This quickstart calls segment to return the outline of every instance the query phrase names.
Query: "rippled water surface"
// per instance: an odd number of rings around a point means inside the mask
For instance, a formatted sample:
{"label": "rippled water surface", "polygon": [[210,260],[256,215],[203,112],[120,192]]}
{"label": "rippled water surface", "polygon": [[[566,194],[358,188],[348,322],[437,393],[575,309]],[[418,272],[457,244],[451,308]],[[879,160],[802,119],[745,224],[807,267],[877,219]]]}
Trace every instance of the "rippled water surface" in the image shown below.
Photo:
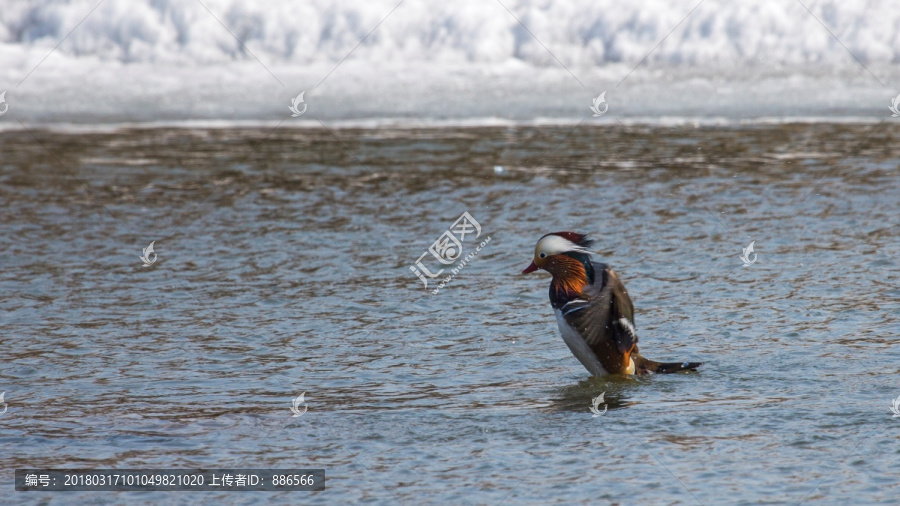
{"label": "rippled water surface", "polygon": [[[10,494],[15,467],[225,467],[326,468],[327,490],[315,493],[79,493],[14,496],[17,501],[83,502],[253,503],[257,501],[494,504],[498,503],[747,504],[760,502],[841,504],[897,501],[900,418],[892,418],[891,401],[900,395],[900,265],[900,138],[895,122],[869,125],[788,125],[711,128],[592,127],[588,126],[359,130],[291,129],[157,129],[88,133],[32,130],[0,132],[0,353],[0,387],[9,409],[0,418],[0,486]],[[521,275],[538,237],[555,230],[589,231],[597,240],[598,258],[614,266],[634,299],[642,352],[653,359],[704,361],[699,373],[664,376],[591,379],[561,341],[547,298],[548,274]],[[408,268],[466,210],[480,223],[487,246],[434,296]],[[291,399],[305,391],[308,413],[292,418]],[[593,418],[588,404],[603,391],[609,411]],[[138,257],[152,240],[159,259],[146,268]],[[759,259],[747,268],[738,257],[752,240]]]}

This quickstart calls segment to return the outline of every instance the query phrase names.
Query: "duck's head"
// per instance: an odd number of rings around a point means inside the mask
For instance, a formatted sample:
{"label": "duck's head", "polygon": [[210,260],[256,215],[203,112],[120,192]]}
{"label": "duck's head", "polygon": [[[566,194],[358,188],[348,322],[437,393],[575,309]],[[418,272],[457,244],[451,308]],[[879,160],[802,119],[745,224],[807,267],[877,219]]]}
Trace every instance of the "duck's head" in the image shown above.
{"label": "duck's head", "polygon": [[574,232],[554,232],[546,235],[539,239],[536,246],[532,263],[522,271],[524,275],[539,269],[543,269],[556,277],[567,277],[577,274],[585,275],[585,262],[589,265],[591,252],[589,249],[593,243],[586,235]]}

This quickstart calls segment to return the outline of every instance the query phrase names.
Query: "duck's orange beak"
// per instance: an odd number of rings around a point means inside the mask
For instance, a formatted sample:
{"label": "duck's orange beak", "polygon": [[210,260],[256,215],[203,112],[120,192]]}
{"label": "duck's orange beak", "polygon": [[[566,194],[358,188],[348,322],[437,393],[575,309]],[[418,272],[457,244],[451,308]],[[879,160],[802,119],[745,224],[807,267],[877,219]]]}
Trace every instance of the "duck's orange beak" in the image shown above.
{"label": "duck's orange beak", "polygon": [[522,274],[527,274],[533,272],[538,269],[538,268],[532,260],[531,264],[522,271]]}

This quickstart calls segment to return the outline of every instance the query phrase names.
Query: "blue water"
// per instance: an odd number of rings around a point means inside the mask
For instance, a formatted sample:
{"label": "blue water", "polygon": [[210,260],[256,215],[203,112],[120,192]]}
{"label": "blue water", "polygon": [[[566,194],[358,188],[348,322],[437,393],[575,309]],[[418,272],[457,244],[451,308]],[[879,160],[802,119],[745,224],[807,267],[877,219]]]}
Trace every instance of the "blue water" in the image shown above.
{"label": "blue water", "polygon": [[[586,126],[416,129],[142,129],[89,133],[7,131],[0,134],[0,349],[5,354],[0,379],[8,409],[0,418],[0,486],[16,503],[250,503],[259,501],[496,504],[646,503],[653,504],[857,503],[896,502],[900,418],[892,418],[891,401],[898,397],[900,309],[898,135],[893,125],[790,124],[736,128]],[[650,359],[704,361],[698,373],[634,378],[590,378],[561,340],[547,298],[548,275],[520,276],[540,235],[557,230],[589,231],[596,240],[597,258],[613,265],[634,299],[641,350]],[[13,469],[27,467],[167,468],[178,467],[325,468],[328,489],[314,493],[12,493]],[[408,267],[466,210],[492,239],[436,296],[424,287]],[[308,412],[292,418],[291,400],[305,391]],[[592,418],[589,403],[602,392],[609,411]],[[740,252],[753,240],[758,261],[744,268]],[[152,240],[158,257],[149,268],[138,258]]]}

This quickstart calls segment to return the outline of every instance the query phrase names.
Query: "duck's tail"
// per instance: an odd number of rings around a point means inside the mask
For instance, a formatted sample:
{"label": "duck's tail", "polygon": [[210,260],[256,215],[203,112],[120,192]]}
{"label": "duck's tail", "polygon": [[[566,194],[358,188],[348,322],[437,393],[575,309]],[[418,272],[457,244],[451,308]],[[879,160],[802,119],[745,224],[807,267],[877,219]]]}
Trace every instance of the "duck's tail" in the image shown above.
{"label": "duck's tail", "polygon": [[662,363],[647,359],[635,353],[630,357],[634,360],[635,366],[635,374],[639,375],[651,373],[658,373],[662,374],[669,373],[673,373],[681,371],[693,371],[703,364],[700,362],[674,362]]}

